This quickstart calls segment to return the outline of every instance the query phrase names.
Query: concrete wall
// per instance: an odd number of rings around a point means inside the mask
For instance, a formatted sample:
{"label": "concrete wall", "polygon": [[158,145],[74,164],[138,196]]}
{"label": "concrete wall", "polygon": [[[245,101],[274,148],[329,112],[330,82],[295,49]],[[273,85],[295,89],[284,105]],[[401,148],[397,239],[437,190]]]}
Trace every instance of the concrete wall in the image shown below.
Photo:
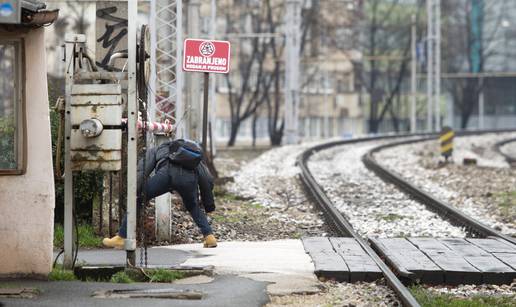
{"label": "concrete wall", "polygon": [[0,277],[11,276],[24,276],[45,277],[51,269],[53,241],[54,193],[48,95],[47,90],[46,60],[44,36],[44,28],[23,31],[27,33],[7,32],[0,32],[1,37],[12,36],[25,37],[25,84],[27,156],[27,166],[25,175],[13,176],[0,176]]}

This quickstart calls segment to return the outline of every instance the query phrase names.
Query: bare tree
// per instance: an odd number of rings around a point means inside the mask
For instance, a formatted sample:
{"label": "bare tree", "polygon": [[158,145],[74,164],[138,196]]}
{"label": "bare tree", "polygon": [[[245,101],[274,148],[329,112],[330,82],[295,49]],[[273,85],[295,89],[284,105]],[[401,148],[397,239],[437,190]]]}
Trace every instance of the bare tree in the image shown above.
{"label": "bare tree", "polygon": [[[462,0],[458,1],[447,1],[443,3],[444,22],[443,27],[447,30],[443,32],[444,43],[443,48],[443,56],[446,60],[443,65],[444,71],[452,73],[457,72],[482,73],[493,58],[501,54],[495,46],[500,39],[500,26],[507,2],[498,1],[480,1],[476,0],[470,1]],[[446,82],[446,86],[453,98],[455,106],[461,117],[461,128],[466,128],[470,118],[478,104],[479,96],[484,87],[483,83],[480,78],[474,77],[473,78],[455,79]]]}
{"label": "bare tree", "polygon": [[[369,95],[369,132],[375,133],[379,131],[380,125],[387,115],[396,117],[396,112],[392,111],[393,103],[401,93],[403,83],[407,81],[410,45],[410,29],[411,15],[420,9],[415,4],[394,0],[389,2],[378,0],[366,0],[362,9],[363,13],[361,48],[365,56],[363,63],[356,63],[355,68],[360,81],[360,85],[364,87]],[[398,122],[393,125],[399,127]]]}

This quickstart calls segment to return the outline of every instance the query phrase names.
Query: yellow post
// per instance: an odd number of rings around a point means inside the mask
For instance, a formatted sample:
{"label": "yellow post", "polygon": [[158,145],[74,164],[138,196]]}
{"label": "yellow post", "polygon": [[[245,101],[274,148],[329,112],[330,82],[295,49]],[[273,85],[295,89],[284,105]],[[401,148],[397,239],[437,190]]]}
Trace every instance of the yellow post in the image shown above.
{"label": "yellow post", "polygon": [[440,145],[440,149],[441,155],[445,157],[446,161],[448,161],[448,158],[452,156],[453,150],[453,144],[454,132],[451,127],[446,126],[444,127],[443,127],[439,137]]}

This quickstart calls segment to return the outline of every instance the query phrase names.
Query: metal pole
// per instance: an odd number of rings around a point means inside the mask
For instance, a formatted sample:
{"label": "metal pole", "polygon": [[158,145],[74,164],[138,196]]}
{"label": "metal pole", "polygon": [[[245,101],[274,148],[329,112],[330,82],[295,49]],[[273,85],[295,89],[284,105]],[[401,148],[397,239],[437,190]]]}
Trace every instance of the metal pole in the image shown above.
{"label": "metal pole", "polygon": [[294,144],[298,142],[298,129],[299,85],[299,69],[300,63],[299,59],[300,43],[300,36],[301,4],[300,0],[287,0],[286,21],[286,39],[285,66],[286,70],[285,83],[285,144]]}
{"label": "metal pole", "polygon": [[175,124],[179,125],[178,126],[176,136],[179,137],[184,137],[185,133],[185,122],[183,118],[184,114],[183,88],[184,76],[182,69],[182,65],[180,65],[182,57],[183,49],[183,11],[182,0],[176,0],[176,68],[175,66],[176,80],[176,121],[179,120],[180,122]]}
{"label": "metal pole", "polygon": [[71,164],[70,144],[71,130],[70,112],[71,96],[72,87],[74,82],[75,58],[75,40],[73,36],[67,37],[65,39],[66,44],[65,51],[66,70],[65,105],[65,135],[64,144],[65,148],[64,163],[64,254],[63,267],[71,270],[73,262],[73,251],[74,247],[73,238],[73,212],[74,208],[73,199],[73,174]]}
{"label": "metal pole", "polygon": [[330,129],[329,124],[331,108],[331,103],[329,99],[328,100],[328,95],[327,91],[329,87],[328,73],[327,66],[324,73],[324,89],[323,87],[324,93],[324,103],[326,107],[324,128],[325,132],[325,137],[328,138],[330,137]]}
{"label": "metal pole", "polygon": [[432,104],[433,102],[433,90],[434,86],[433,81],[433,60],[434,56],[433,51],[433,39],[434,41],[433,32],[433,0],[426,0],[427,8],[427,65],[427,131],[432,133],[433,129],[433,116],[432,112],[433,108]]}
{"label": "metal pole", "polygon": [[[216,129],[217,114],[216,97],[216,82],[217,74],[211,74],[210,91],[210,119],[211,125],[210,130]],[[215,0],[211,0],[211,17],[210,38],[215,40],[216,32],[216,27],[217,23],[216,19],[217,11],[216,2]],[[212,157],[216,155],[216,140],[217,136],[216,131],[214,133],[213,130],[210,134],[210,141],[213,146],[210,147]]]}
{"label": "metal pole", "polygon": [[[157,121],[156,114],[156,98],[155,94],[157,89],[156,84],[157,75],[156,77],[157,49],[157,30],[156,13],[157,5],[156,0],[151,0],[150,5],[150,16],[149,20],[150,38],[150,65],[149,88],[151,89],[148,94],[148,99],[149,121]],[[150,139],[154,144],[155,142],[154,138]]]}
{"label": "metal pole", "polygon": [[[200,135],[199,124],[201,120],[200,113],[200,75],[196,73],[191,73],[187,75],[188,93],[189,91],[187,107],[186,105],[188,114],[187,121],[188,137],[195,140],[198,140]],[[190,0],[188,4],[188,15],[187,19],[188,27],[188,36],[191,38],[198,38],[200,34],[199,23],[200,25],[200,7],[201,3],[200,0]]]}
{"label": "metal pole", "polygon": [[137,1],[128,1],[128,61],[127,65],[128,71],[128,123],[127,128],[128,133],[127,166],[127,237],[125,240],[125,247],[127,259],[127,265],[135,266],[135,262],[136,239],[136,222],[137,217],[136,191],[137,184],[136,180],[137,176],[137,125],[138,115],[137,111],[136,70],[136,37],[137,15]]}
{"label": "metal pole", "polygon": [[447,106],[446,125],[452,128],[453,130],[454,126],[454,110],[453,99],[450,94],[447,97]]}
{"label": "metal pole", "polygon": [[410,118],[410,132],[414,134],[417,130],[416,111],[417,79],[416,81],[417,69],[416,61],[417,63],[416,44],[417,37],[416,28],[416,16],[412,14],[411,38],[411,95]]}
{"label": "metal pole", "polygon": [[484,95],[483,82],[484,82],[483,78],[480,78],[480,87],[479,100],[479,104],[478,109],[479,107],[479,129],[484,129],[485,125],[484,120],[485,119],[484,114],[485,116]]}
{"label": "metal pole", "polygon": [[204,74],[204,91],[203,108],[202,129],[202,147],[205,154],[207,153],[207,138],[208,118],[208,109],[209,105],[208,101],[209,97],[209,82],[210,74],[206,72]]}
{"label": "metal pole", "polygon": [[441,75],[441,0],[435,0],[434,25],[435,39],[434,43],[434,47],[435,57],[434,62],[435,68],[434,66],[435,73],[434,77],[435,89],[434,95],[435,113],[435,130],[440,132],[441,126]]}

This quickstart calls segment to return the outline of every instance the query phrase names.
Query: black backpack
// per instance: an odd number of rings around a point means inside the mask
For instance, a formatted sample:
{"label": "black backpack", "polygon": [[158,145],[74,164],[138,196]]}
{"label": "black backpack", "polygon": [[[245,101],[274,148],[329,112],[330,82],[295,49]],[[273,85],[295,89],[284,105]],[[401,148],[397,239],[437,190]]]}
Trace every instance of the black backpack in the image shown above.
{"label": "black backpack", "polygon": [[190,140],[179,139],[171,142],[169,146],[169,153],[168,157],[171,163],[175,164],[187,169],[194,170],[198,166],[202,159],[203,155],[201,147],[195,142]]}

